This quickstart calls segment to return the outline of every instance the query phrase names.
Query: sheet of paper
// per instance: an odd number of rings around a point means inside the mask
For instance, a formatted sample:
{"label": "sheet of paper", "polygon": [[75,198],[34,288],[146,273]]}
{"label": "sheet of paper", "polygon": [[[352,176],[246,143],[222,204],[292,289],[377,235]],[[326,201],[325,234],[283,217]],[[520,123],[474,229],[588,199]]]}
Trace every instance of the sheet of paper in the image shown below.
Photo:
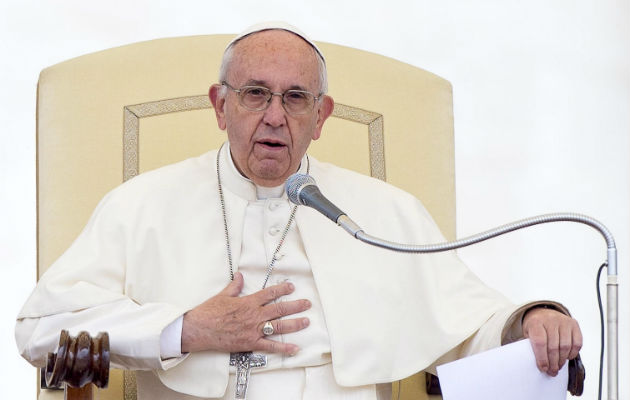
{"label": "sheet of paper", "polygon": [[522,400],[565,400],[567,396],[568,368],[566,363],[556,377],[551,377],[537,369],[534,354],[529,340],[526,339],[449,363],[437,367],[444,400],[486,400],[499,399]]}

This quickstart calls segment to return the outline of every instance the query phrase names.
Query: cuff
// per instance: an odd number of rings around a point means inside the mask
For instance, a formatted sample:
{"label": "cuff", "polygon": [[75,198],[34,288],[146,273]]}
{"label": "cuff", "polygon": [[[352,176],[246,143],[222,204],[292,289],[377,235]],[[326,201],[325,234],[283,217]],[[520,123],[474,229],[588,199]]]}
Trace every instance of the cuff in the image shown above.
{"label": "cuff", "polygon": [[170,358],[177,358],[182,356],[181,349],[181,342],[183,322],[183,315],[179,317],[166,327],[165,327],[160,336],[160,354],[163,361]]}

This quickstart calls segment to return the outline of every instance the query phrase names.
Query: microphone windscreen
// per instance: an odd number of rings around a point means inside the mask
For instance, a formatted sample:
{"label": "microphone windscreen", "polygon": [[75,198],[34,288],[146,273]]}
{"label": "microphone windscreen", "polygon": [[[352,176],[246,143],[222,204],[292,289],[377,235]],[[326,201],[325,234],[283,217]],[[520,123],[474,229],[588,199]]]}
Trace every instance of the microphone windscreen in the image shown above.
{"label": "microphone windscreen", "polygon": [[309,175],[297,173],[292,175],[287,179],[285,188],[289,199],[292,203],[296,204],[301,205],[302,203],[299,198],[299,194],[301,189],[305,186],[310,185],[316,185],[314,178]]}

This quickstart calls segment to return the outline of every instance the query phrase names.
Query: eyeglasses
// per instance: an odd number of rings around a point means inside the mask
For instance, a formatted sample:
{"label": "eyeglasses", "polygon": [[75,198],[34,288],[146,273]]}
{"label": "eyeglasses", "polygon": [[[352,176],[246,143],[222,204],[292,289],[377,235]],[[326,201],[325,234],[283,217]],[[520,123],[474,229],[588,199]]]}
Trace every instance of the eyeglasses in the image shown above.
{"label": "eyeglasses", "polygon": [[282,100],[282,104],[287,113],[291,115],[303,115],[313,110],[314,104],[323,95],[316,96],[312,93],[307,91],[290,89],[282,93],[273,92],[269,89],[262,86],[244,86],[237,90],[225,81],[220,84],[226,87],[237,93],[240,105],[251,111],[261,111],[267,109],[271,102],[273,96],[280,96]]}

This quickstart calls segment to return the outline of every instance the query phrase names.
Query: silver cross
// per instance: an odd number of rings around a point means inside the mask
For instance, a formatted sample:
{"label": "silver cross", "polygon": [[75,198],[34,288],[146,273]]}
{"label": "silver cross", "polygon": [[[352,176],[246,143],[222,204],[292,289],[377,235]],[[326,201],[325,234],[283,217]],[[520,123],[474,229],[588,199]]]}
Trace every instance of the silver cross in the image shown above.
{"label": "silver cross", "polygon": [[236,366],[236,388],[235,399],[246,399],[246,394],[249,376],[250,376],[251,368],[264,367],[267,363],[267,358],[265,355],[255,354],[251,352],[239,352],[230,354],[230,366]]}

